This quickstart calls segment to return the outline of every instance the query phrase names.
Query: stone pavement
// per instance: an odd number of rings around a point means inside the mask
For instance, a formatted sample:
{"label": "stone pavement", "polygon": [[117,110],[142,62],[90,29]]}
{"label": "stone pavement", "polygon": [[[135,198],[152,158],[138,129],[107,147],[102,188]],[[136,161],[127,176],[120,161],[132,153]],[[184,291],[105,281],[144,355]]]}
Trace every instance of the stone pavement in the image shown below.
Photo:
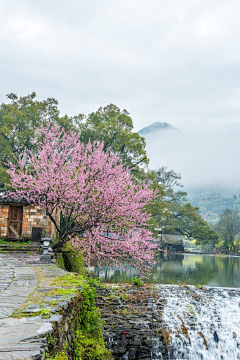
{"label": "stone pavement", "polygon": [[[49,265],[33,266],[26,263],[27,257],[19,258],[15,257],[9,254],[0,254],[0,360],[5,360],[12,359],[17,360],[23,359],[27,360],[34,359],[45,359],[44,350],[46,343],[45,335],[52,330],[52,323],[61,321],[61,315],[54,314],[60,306],[62,307],[76,294],[72,294],[67,300],[65,296],[50,296],[52,290],[60,289],[50,285],[52,280],[66,273],[61,269],[57,268],[54,264]],[[49,309],[50,313],[49,319],[45,319],[45,316],[41,316],[41,310],[43,309],[42,300],[44,300],[44,308]],[[42,273],[40,281],[36,273]],[[55,309],[49,304],[56,303]],[[29,304],[29,299],[36,300]]]}
{"label": "stone pavement", "polygon": [[0,319],[6,318],[12,315],[14,311],[20,307],[26,300],[31,293],[36,289],[38,280],[37,276],[33,270],[28,266],[24,265],[18,260],[6,254],[0,254]]}

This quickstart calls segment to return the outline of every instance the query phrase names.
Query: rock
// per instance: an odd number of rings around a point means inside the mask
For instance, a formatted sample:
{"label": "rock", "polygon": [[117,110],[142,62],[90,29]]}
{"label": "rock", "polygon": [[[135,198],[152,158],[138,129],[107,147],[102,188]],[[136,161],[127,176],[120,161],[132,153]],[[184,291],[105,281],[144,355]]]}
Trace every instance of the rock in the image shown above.
{"label": "rock", "polygon": [[142,342],[140,339],[133,339],[135,340],[130,340],[129,343],[129,345],[137,346],[141,346]]}
{"label": "rock", "polygon": [[114,349],[114,353],[119,354],[124,354],[126,352],[126,348],[122,347],[115,347]]}
{"label": "rock", "polygon": [[35,331],[40,335],[44,335],[52,330],[52,324],[48,322],[46,322],[37,330]]}

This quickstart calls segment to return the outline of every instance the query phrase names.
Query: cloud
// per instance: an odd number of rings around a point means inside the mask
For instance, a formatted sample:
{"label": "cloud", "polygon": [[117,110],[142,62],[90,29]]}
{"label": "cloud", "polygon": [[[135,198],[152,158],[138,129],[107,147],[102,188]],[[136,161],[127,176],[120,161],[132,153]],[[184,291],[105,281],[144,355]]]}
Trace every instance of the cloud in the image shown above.
{"label": "cloud", "polygon": [[240,107],[239,96],[240,96],[238,75],[240,70],[239,19],[240,4],[238,0],[225,1],[189,0],[160,2],[156,0],[114,0],[64,1],[60,0],[46,1],[14,0],[10,2],[0,0],[0,19],[1,63],[0,76],[1,80],[0,99],[4,103],[6,93],[13,92],[24,95],[35,90],[40,98],[52,96],[58,99],[61,112],[70,114],[87,113],[111,102],[130,111],[137,130],[155,121],[165,121],[186,131],[204,132],[240,129],[239,113]]}
{"label": "cloud", "polygon": [[150,159],[150,168],[155,169],[162,166],[166,166],[176,172],[181,174],[182,178],[182,183],[187,192],[193,193],[200,190],[220,191],[226,194],[230,191],[232,197],[234,190],[238,195],[240,188],[239,180],[240,174],[238,145],[240,142],[240,130],[231,131],[220,133],[187,133],[179,131],[169,130],[164,130],[160,132],[147,134],[145,137],[147,145],[147,152]]}

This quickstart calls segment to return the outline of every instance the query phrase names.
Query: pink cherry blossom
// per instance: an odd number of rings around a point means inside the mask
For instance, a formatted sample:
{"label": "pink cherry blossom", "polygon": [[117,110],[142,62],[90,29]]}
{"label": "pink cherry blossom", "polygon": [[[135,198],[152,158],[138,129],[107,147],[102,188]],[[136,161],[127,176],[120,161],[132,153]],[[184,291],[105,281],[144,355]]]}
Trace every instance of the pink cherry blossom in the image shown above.
{"label": "pink cherry blossom", "polygon": [[[126,264],[134,266],[142,274],[152,266],[157,245],[153,242],[152,233],[145,227],[151,216],[145,211],[146,205],[153,201],[157,194],[146,184],[138,184],[133,181],[130,171],[120,160],[118,156],[103,151],[103,143],[89,143],[85,145],[79,141],[79,134],[72,132],[67,133],[54,126],[42,126],[37,132],[37,137],[34,141],[38,152],[28,152],[21,155],[18,160],[18,166],[11,164],[8,172],[11,177],[12,186],[16,190],[12,195],[18,198],[24,196],[31,204],[40,206],[45,209],[47,214],[54,223],[58,234],[58,241],[51,247],[55,250],[59,249],[65,242],[70,240],[75,249],[84,254],[85,261],[96,260],[98,264],[112,264],[119,266]],[[57,210],[61,212],[67,229],[62,233],[54,215]]]}

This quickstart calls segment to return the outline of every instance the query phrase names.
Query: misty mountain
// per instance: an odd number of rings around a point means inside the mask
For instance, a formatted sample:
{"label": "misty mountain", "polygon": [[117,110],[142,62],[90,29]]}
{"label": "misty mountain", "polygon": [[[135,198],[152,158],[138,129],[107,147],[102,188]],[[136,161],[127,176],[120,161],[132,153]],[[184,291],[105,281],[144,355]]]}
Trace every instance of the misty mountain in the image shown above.
{"label": "misty mountain", "polygon": [[231,194],[240,193],[240,130],[217,133],[193,133],[183,132],[169,124],[165,123],[154,123],[149,126],[139,131],[139,135],[145,137],[147,153],[150,160],[150,169],[156,169],[162,166],[166,166],[169,168],[182,175],[182,183],[184,186],[184,190],[193,195],[201,189],[201,192],[207,189],[211,191],[218,191],[224,194]]}
{"label": "misty mountain", "polygon": [[146,127],[145,127],[138,132],[139,135],[145,137],[143,136],[148,135],[152,133],[156,134],[156,133],[168,130],[175,131],[180,131],[180,130],[165,122],[156,122],[152,124]]}

